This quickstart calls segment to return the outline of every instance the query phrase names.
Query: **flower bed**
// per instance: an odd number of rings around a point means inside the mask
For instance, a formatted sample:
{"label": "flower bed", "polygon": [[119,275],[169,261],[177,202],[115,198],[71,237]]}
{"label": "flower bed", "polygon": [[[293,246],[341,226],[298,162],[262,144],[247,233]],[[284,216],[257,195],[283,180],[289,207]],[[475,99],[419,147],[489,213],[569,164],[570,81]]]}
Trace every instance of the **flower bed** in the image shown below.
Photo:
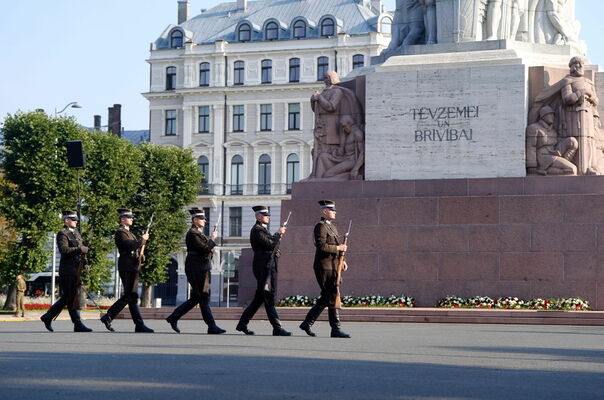
{"label": "flower bed", "polygon": [[[412,297],[404,295],[398,296],[392,295],[388,297],[377,295],[372,295],[368,296],[357,297],[351,296],[345,296],[341,297],[342,307],[416,307],[416,300]],[[306,296],[296,295],[298,296],[289,296],[281,300],[277,304],[278,307],[307,307],[311,306],[316,302],[317,298],[313,298]]]}
{"label": "flower bed", "polygon": [[588,302],[580,298],[556,298],[548,299],[536,298],[526,301],[517,297],[503,297],[493,299],[487,296],[477,296],[467,299],[451,295],[440,299],[436,306],[440,308],[478,308],[501,309],[525,309],[548,310],[585,311],[592,309]]}

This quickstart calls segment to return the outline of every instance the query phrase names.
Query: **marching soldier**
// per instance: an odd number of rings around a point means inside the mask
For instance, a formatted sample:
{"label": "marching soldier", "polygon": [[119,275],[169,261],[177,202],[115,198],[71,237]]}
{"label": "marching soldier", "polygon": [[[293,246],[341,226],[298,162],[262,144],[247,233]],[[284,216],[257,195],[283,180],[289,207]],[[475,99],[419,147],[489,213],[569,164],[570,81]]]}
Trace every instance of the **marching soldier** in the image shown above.
{"label": "marching soldier", "polygon": [[275,307],[275,299],[277,280],[277,262],[278,254],[275,248],[287,228],[282,226],[278,230],[274,235],[271,235],[268,229],[268,225],[270,220],[270,213],[268,207],[264,206],[256,206],[252,208],[255,213],[256,221],[250,232],[250,240],[252,248],[254,252],[253,265],[253,271],[254,275],[257,280],[257,288],[253,300],[244,311],[235,329],[248,335],[252,335],[255,333],[248,329],[248,324],[263,303],[265,307],[266,313],[273,328],[273,336],[290,336],[292,333],[282,328],[277,311]]}
{"label": "marching soldier", "polygon": [[143,244],[147,241],[149,237],[148,233],[143,234],[141,238],[137,239],[135,235],[129,231],[134,219],[131,209],[118,209],[120,225],[115,234],[115,242],[119,252],[118,267],[119,275],[123,284],[124,288],[122,296],[112,305],[105,315],[101,317],[101,321],[109,331],[114,331],[111,322],[127,304],[129,308],[132,319],[135,325],[135,332],[140,333],[154,333],[153,329],[149,328],[145,325],[137,303],[138,299],[139,251]]}
{"label": "marching soldier", "polygon": [[71,319],[74,325],[74,332],[90,332],[93,330],[86,327],[81,321],[78,308],[77,289],[80,284],[79,279],[81,263],[81,258],[89,251],[88,247],[83,245],[82,239],[76,228],[79,219],[75,211],[63,211],[64,228],[58,232],[56,240],[59,251],[61,255],[59,267],[59,277],[62,294],[60,298],[55,302],[45,314],[40,317],[48,331],[53,332],[51,324],[53,320],[57,317],[65,306],[67,306]]}
{"label": "marching soldier", "polygon": [[[344,338],[348,338],[351,336],[341,330],[338,310],[335,306],[337,291],[336,280],[337,282],[337,269],[339,252],[346,252],[347,248],[347,244],[340,244],[338,231],[332,222],[336,217],[336,209],[335,202],[328,200],[319,201],[322,216],[320,222],[315,225],[314,232],[314,239],[316,249],[313,268],[319,285],[321,290],[321,295],[315,304],[309,311],[305,319],[299,327],[310,336],[314,337],[316,334],[310,329],[325,307],[328,307],[329,322],[331,327],[331,337]],[[347,268],[345,263],[343,270]]]}
{"label": "marching soldier", "polygon": [[189,211],[191,215],[192,223],[191,229],[187,232],[186,237],[187,254],[185,262],[185,270],[188,281],[191,286],[191,291],[190,298],[174,310],[166,319],[174,331],[180,333],[177,323],[180,318],[198,304],[200,305],[202,317],[208,327],[207,334],[221,334],[227,331],[217,326],[213,317],[211,309],[209,304],[210,300],[210,288],[212,251],[216,244],[214,241],[217,236],[217,232],[213,231],[209,238],[203,233],[203,229],[206,224],[206,217],[203,210],[194,208]]}
{"label": "marching soldier", "polygon": [[27,285],[25,280],[20,273],[16,278],[16,305],[15,316],[19,316],[24,317],[24,296]]}

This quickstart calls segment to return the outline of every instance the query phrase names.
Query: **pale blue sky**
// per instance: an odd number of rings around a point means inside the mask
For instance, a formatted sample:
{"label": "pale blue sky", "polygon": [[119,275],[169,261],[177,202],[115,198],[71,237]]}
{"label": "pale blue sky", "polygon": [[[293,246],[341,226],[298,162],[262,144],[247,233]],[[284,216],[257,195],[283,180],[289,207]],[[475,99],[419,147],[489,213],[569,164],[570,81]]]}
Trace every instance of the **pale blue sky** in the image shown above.
{"label": "pale blue sky", "polygon": [[[92,126],[94,114],[101,114],[103,123],[107,124],[107,108],[115,103],[122,103],[122,118],[125,129],[148,129],[148,103],[140,94],[149,88],[149,67],[145,60],[149,55],[149,44],[157,38],[168,24],[177,22],[177,0],[0,0],[0,55],[0,75],[3,89],[0,98],[0,119],[20,109],[28,111],[43,107],[47,112],[54,112],[55,107],[61,108],[72,101],[78,101],[84,108],[67,110],[65,114],[75,116],[82,125]],[[604,0],[576,0],[577,17],[584,25],[580,36],[588,43],[590,60],[604,67]],[[221,2],[217,0],[191,0],[191,14],[196,16],[201,8],[209,8]],[[388,10],[394,9],[395,0],[386,0]]]}

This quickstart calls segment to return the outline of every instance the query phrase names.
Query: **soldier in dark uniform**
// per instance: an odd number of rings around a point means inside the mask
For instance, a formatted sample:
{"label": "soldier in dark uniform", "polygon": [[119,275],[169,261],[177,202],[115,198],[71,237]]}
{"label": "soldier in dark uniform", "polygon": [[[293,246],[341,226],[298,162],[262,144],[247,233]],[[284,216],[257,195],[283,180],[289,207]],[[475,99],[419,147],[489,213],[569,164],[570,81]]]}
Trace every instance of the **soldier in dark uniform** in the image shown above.
{"label": "soldier in dark uniform", "polygon": [[78,286],[81,284],[78,280],[80,273],[81,258],[89,251],[88,247],[83,245],[82,239],[76,228],[79,219],[75,211],[63,211],[64,228],[58,232],[56,239],[58,248],[61,255],[59,267],[59,279],[62,292],[61,296],[40,319],[44,322],[46,329],[53,333],[51,322],[58,316],[65,306],[67,306],[71,319],[74,325],[74,332],[90,332],[93,330],[88,328],[81,322],[80,315],[75,303],[76,299]]}
{"label": "soldier in dark uniform", "polygon": [[186,235],[187,256],[185,262],[185,270],[188,281],[191,286],[190,296],[188,300],[176,308],[166,320],[175,332],[180,333],[177,323],[180,318],[192,309],[199,303],[202,317],[208,327],[207,334],[221,334],[227,331],[217,326],[213,317],[209,303],[210,299],[211,260],[213,253],[213,248],[217,245],[214,241],[217,236],[217,232],[213,231],[209,238],[203,233],[203,229],[206,224],[206,217],[203,210],[196,208],[189,210],[192,220],[192,226]]}
{"label": "soldier in dark uniform", "polygon": [[131,210],[127,209],[118,209],[120,226],[116,231],[114,240],[119,252],[118,265],[119,275],[123,284],[124,288],[122,296],[112,305],[105,315],[101,317],[101,321],[109,331],[114,331],[111,322],[127,304],[129,308],[132,319],[135,325],[135,332],[146,333],[153,333],[154,331],[145,325],[137,303],[138,299],[138,267],[139,251],[143,243],[147,241],[149,237],[148,233],[143,234],[141,238],[137,239],[135,235],[130,232],[130,226],[132,226],[134,217]]}
{"label": "soldier in dark uniform", "polygon": [[[336,281],[337,277],[337,268],[339,252],[344,252],[348,249],[346,244],[340,244],[339,235],[335,226],[332,222],[336,217],[336,210],[335,203],[330,200],[319,200],[322,216],[320,222],[315,225],[314,232],[314,240],[316,249],[313,268],[319,285],[321,290],[321,294],[314,306],[310,309],[305,319],[299,327],[310,336],[316,336],[311,327],[322,312],[326,306],[328,309],[329,322],[331,327],[331,337],[348,338],[351,336],[341,330],[338,309],[335,308],[335,304],[337,293]],[[344,270],[347,268],[345,263]]]}
{"label": "soldier in dark uniform", "polygon": [[250,233],[250,240],[252,248],[254,252],[253,265],[253,271],[254,275],[257,280],[257,288],[253,300],[244,311],[235,329],[248,335],[252,335],[255,333],[247,328],[248,324],[263,303],[265,307],[266,313],[273,328],[273,336],[290,336],[292,333],[282,328],[277,311],[275,307],[275,299],[277,280],[277,264],[278,252],[274,252],[275,247],[285,232],[287,228],[281,226],[274,235],[271,235],[268,229],[268,225],[270,220],[270,213],[268,207],[264,206],[256,206],[251,208],[253,209],[257,220]]}

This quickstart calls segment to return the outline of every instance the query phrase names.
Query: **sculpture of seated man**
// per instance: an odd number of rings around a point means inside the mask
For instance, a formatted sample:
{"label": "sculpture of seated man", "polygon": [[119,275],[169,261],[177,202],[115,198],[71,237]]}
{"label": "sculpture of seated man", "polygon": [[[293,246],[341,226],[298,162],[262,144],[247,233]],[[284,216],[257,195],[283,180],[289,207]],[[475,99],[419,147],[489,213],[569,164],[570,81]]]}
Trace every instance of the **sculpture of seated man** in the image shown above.
{"label": "sculpture of seated man", "polygon": [[554,126],[555,116],[554,110],[548,106],[543,106],[540,111],[540,118],[538,122],[532,124],[527,127],[527,140],[535,139],[536,145],[537,167],[536,172],[541,175],[577,175],[577,167],[570,161],[573,159],[578,148],[578,142],[576,138],[572,137],[559,138]]}
{"label": "sculpture of seated man", "polygon": [[363,178],[361,171],[364,165],[365,158],[364,141],[364,132],[357,126],[352,117],[348,115],[343,115],[340,120],[341,131],[343,136],[340,147],[331,153],[325,152],[320,154],[318,159],[319,169],[325,171],[322,177],[329,180],[362,180]]}

